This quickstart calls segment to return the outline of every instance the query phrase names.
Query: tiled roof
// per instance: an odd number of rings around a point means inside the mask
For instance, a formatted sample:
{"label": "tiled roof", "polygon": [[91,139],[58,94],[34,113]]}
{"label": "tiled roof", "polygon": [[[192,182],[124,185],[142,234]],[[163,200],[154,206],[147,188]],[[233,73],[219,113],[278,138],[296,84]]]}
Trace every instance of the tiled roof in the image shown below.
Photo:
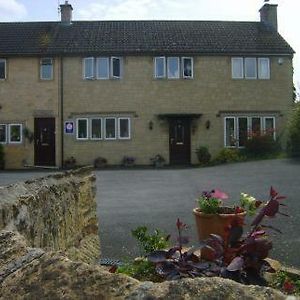
{"label": "tiled roof", "polygon": [[0,23],[0,56],[11,55],[55,55],[62,54],[69,55],[82,54],[86,55],[91,54],[141,54],[145,53],[160,54],[253,54],[261,53],[272,54],[292,54],[293,50],[285,40],[275,31],[260,22],[203,21],[76,21],[69,25],[64,25],[59,22],[35,22],[13,23]]}

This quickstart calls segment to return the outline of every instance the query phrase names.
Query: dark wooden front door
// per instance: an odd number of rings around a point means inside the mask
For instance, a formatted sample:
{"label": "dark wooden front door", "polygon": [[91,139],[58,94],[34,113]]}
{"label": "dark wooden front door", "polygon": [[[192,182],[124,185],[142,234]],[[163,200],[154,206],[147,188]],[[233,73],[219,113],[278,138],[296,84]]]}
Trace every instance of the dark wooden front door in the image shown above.
{"label": "dark wooden front door", "polygon": [[170,129],[169,134],[169,138],[170,160],[170,164],[190,164],[191,152],[191,144],[190,123],[190,119],[181,118],[183,119],[170,119],[169,122]]}
{"label": "dark wooden front door", "polygon": [[35,146],[34,156],[35,158],[35,165],[42,166],[55,166],[55,118],[35,118],[34,131],[35,140],[34,138]]}

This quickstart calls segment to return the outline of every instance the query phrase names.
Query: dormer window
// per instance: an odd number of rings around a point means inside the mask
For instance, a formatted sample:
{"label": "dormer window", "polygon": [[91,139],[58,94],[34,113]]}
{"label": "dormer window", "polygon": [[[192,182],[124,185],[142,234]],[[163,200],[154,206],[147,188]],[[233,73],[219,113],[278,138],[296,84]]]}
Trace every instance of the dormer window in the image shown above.
{"label": "dormer window", "polygon": [[53,78],[53,59],[51,58],[42,58],[40,61],[40,79],[43,80],[52,80]]}
{"label": "dormer window", "polygon": [[6,59],[1,59],[0,57],[0,80],[2,80],[6,79]]}

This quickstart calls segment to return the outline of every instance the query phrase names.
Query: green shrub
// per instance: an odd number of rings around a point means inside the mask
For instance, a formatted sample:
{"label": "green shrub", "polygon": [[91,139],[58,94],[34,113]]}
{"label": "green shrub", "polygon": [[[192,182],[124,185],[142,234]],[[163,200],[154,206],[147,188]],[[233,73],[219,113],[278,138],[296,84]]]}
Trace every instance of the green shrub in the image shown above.
{"label": "green shrub", "polygon": [[2,144],[0,144],[0,169],[4,169],[5,167],[5,159],[4,159],[5,157],[4,148]]}
{"label": "green shrub", "polygon": [[202,146],[197,149],[196,148],[196,152],[198,159],[198,160],[201,165],[205,165],[209,163],[211,159],[211,154],[209,152],[207,147],[203,146]]}
{"label": "green shrub", "polygon": [[294,110],[288,125],[288,143],[287,148],[289,156],[294,157],[300,157],[300,104],[297,104]]}
{"label": "green shrub", "polygon": [[250,138],[246,140],[245,145],[244,153],[245,153],[247,157],[266,157],[270,155],[275,154],[280,152],[280,145],[278,141],[275,141],[272,134],[257,134],[250,137]]}
{"label": "green shrub", "polygon": [[225,148],[223,149],[222,149],[216,157],[214,161],[217,163],[222,163],[237,162],[245,160],[245,158],[240,152],[238,149]]}

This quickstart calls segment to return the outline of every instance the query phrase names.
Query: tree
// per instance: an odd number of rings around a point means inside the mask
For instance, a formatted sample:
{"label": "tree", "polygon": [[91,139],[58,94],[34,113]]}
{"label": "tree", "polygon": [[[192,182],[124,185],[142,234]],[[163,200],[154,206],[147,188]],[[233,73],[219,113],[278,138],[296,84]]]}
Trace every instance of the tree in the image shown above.
{"label": "tree", "polygon": [[295,108],[294,109],[288,125],[289,138],[287,147],[289,155],[293,157],[300,157],[300,104],[299,102],[295,104]]}

